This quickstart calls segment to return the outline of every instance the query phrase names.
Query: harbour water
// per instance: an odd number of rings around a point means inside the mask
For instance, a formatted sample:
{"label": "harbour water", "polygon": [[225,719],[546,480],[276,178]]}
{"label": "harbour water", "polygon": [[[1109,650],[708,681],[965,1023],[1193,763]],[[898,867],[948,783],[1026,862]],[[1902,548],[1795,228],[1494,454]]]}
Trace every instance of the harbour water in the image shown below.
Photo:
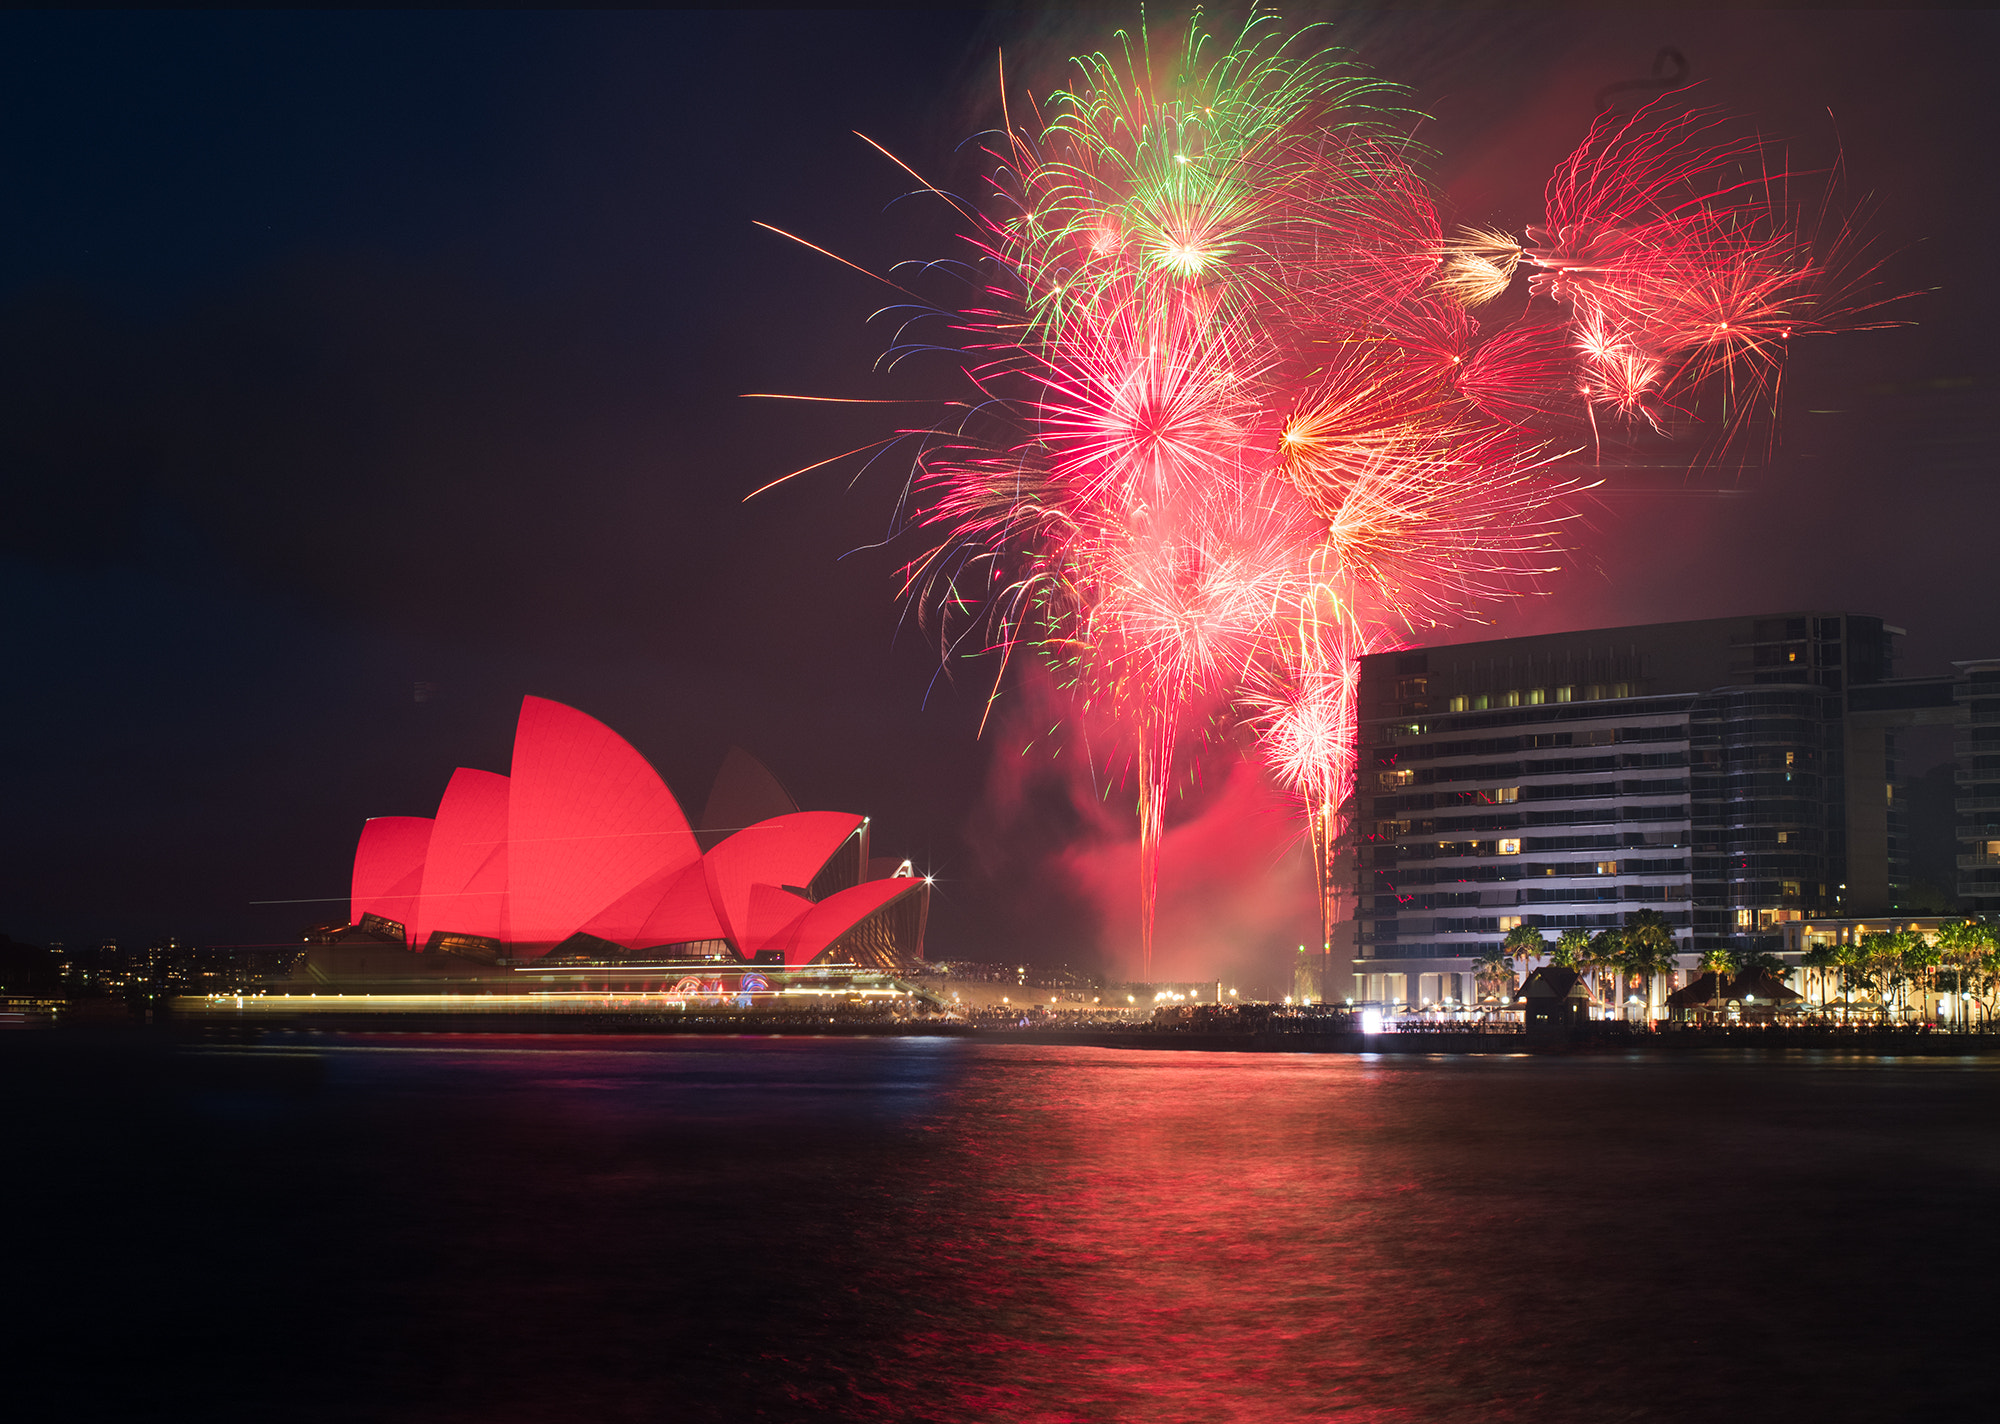
{"label": "harbour water", "polygon": [[10,1333],[17,1399],[45,1392],[75,1417],[547,1421],[806,1419],[1106,1421],[1919,1420],[1986,1417],[1990,1409],[2000,1064],[1991,1059],[1719,1055],[1436,1058],[1138,1051],[905,1038],[577,1038],[301,1034],[241,1047],[19,1034],[0,1045],[10,1128],[4,1191],[12,1297],[32,1307]]}

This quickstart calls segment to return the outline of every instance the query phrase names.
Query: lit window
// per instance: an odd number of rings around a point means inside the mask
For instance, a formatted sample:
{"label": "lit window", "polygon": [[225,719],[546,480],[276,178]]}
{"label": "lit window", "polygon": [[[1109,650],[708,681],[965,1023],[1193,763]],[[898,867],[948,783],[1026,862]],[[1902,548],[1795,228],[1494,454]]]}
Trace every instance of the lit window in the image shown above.
{"label": "lit window", "polygon": [[1519,800],[1520,787],[1503,787],[1493,789],[1490,795],[1490,799],[1493,804],[1515,803]]}
{"label": "lit window", "polygon": [[1486,710],[1489,705],[1489,697],[1485,694],[1479,694],[1471,697],[1471,704],[1472,710]]}
{"label": "lit window", "polygon": [[1776,833],[1776,839],[1779,844],[1787,844],[1789,840],[1790,831],[1781,830]]}
{"label": "lit window", "polygon": [[1790,651],[1787,656],[1788,663],[1796,663],[1799,659],[1799,653],[1796,651]]}
{"label": "lit window", "polygon": [[1755,913],[1752,909],[1744,908],[1736,910],[1736,924],[1738,928],[1749,928],[1755,925]]}
{"label": "lit window", "polygon": [[1517,690],[1510,690],[1501,696],[1500,705],[1508,707],[1517,707],[1521,705],[1522,694]]}
{"label": "lit window", "polygon": [[2000,857],[2000,840],[1989,840],[1984,843],[1983,854],[1990,857]]}
{"label": "lit window", "polygon": [[1525,695],[1525,699],[1528,705],[1543,705],[1546,700],[1546,689],[1536,688],[1528,691]]}
{"label": "lit window", "polygon": [[1518,916],[1501,916],[1498,922],[1501,932],[1510,931],[1521,926],[1524,917]]}
{"label": "lit window", "polygon": [[1468,698],[1462,695],[1453,697],[1449,701],[1449,711],[1454,712],[1463,712],[1468,710]]}
{"label": "lit window", "polygon": [[1893,783],[1885,784],[1885,804],[1893,805],[1894,795],[1894,790]]}
{"label": "lit window", "polygon": [[1573,701],[1575,690],[1573,686],[1562,686],[1554,690],[1554,700],[1558,703],[1567,703]]}
{"label": "lit window", "polygon": [[1786,751],[1784,763],[1787,768],[1792,767],[1795,763],[1796,752]]}
{"label": "lit window", "polygon": [[1389,788],[1404,787],[1414,783],[1414,771],[1407,769],[1381,771],[1378,778],[1382,787]]}
{"label": "lit window", "polygon": [[1781,882],[1781,894],[1788,898],[1795,898],[1801,894],[1800,882],[1796,880],[1786,880]]}
{"label": "lit window", "polygon": [[1603,861],[1596,863],[1596,873],[1603,875],[1616,875],[1618,871],[1618,861]]}
{"label": "lit window", "polygon": [[1519,839],[1501,839],[1496,844],[1496,853],[1500,855],[1518,855],[1521,851],[1521,843]]}

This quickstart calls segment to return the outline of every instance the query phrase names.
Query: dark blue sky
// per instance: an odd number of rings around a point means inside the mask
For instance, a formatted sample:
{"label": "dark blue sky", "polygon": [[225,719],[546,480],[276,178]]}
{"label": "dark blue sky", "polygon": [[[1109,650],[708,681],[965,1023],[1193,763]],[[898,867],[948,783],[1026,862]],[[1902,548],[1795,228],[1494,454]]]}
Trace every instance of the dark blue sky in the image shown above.
{"label": "dark blue sky", "polygon": [[[974,854],[988,759],[1013,748],[972,739],[977,697],[931,686],[936,658],[897,627],[892,550],[840,555],[882,537],[901,472],[823,476],[741,505],[765,479],[873,437],[879,414],[739,401],[754,389],[896,396],[941,389],[942,371],[878,372],[880,289],[751,225],[771,221],[875,267],[950,250],[943,214],[849,132],[862,129],[928,173],[963,174],[954,148],[988,118],[993,46],[1045,90],[1057,59],[1113,27],[1086,14],[840,14],[0,16],[0,594],[6,766],[0,773],[0,930],[25,938],[289,938],[319,906],[252,908],[251,901],[340,895],[362,817],[429,811],[454,764],[504,768],[512,713],[524,691],[571,701],[627,734],[696,805],[730,741],[762,754],[805,802],[872,813],[884,849],[916,854],[946,877],[932,941],[941,953],[1077,952],[1092,936],[1037,857]],[[1911,628],[1909,671],[1996,651],[1991,241],[1996,215],[1985,97],[1994,21],[1930,13],[1591,14],[1476,9],[1357,13],[1343,33],[1432,113],[1439,177],[1467,218],[1530,219],[1542,175],[1580,133],[1601,85],[1643,74],[1661,44],[1679,45],[1720,104],[1750,112],[1816,162],[1839,136],[1858,187],[1875,191],[1892,286],[1944,288],[1910,309],[1922,325],[1802,350],[1782,457],[1728,495],[1616,493],[1596,512],[1595,563],[1501,620],[1507,633],[1817,605],[1880,613]]]}

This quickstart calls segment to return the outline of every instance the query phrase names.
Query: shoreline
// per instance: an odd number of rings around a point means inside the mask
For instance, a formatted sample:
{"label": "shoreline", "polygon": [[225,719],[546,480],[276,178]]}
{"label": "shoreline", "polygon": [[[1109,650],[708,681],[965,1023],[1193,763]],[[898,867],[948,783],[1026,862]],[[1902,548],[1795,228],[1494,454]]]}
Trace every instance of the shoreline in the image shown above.
{"label": "shoreline", "polygon": [[2000,1053],[2000,1033],[1942,1033],[1924,1030],[1860,1030],[1758,1027],[1680,1028],[1636,1033],[1619,1024],[1554,1039],[1513,1032],[1391,1032],[1369,1035],[1352,1030],[1228,1033],[1150,1027],[984,1026],[942,1022],[820,1018],[774,1021],[763,1015],[706,1015],[693,1019],[654,1012],[609,1010],[574,1014],[492,1013],[296,1013],[166,1015],[151,1023],[76,1022],[28,1029],[21,1038],[114,1041],[171,1039],[183,1043],[224,1046],[329,1035],[394,1034],[476,1037],[602,1038],[945,1037],[985,1043],[1181,1052],[1354,1054],[1409,1056],[1605,1055],[1638,1051],[1671,1053],[1824,1051],[1874,1056],[1964,1057]]}

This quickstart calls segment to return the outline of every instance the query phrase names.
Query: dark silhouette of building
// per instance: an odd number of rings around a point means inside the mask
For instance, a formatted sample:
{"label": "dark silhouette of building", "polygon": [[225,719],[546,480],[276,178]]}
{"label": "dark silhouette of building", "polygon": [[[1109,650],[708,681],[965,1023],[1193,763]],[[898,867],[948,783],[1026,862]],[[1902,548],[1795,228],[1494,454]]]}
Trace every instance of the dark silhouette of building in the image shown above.
{"label": "dark silhouette of building", "polygon": [[1589,1020],[1590,994],[1575,970],[1552,966],[1545,966],[1532,970],[1518,995],[1523,1009],[1525,1033],[1531,1038],[1564,1039]]}

